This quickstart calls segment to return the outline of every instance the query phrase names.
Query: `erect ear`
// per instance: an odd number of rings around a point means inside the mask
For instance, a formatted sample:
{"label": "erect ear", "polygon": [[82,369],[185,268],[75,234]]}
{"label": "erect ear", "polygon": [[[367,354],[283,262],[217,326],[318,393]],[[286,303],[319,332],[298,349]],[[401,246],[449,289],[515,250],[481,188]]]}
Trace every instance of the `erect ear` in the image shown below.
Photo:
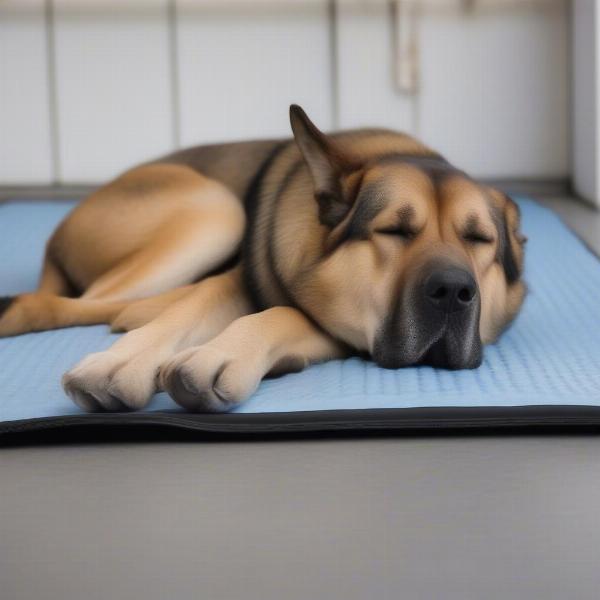
{"label": "erect ear", "polygon": [[295,140],[307,165],[313,180],[316,200],[319,206],[319,216],[321,223],[330,227],[335,227],[347,214],[351,207],[351,198],[347,197],[341,180],[360,167],[352,160],[331,139],[320,131],[312,122],[301,107],[297,105],[290,105],[290,121]]}

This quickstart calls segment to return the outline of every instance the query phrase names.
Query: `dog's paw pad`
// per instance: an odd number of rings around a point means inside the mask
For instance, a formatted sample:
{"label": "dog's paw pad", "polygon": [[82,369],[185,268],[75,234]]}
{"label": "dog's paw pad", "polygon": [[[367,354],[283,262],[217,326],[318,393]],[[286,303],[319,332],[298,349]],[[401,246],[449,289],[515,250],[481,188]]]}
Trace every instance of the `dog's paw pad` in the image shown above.
{"label": "dog's paw pad", "polygon": [[102,410],[114,412],[119,411],[141,409],[147,404],[154,392],[154,371],[147,361],[134,359],[126,360],[115,353],[108,351],[90,355],[63,376],[62,383],[66,394],[82,409],[88,411],[95,411]]}
{"label": "dog's paw pad", "polygon": [[226,412],[238,405],[248,397],[256,388],[263,374],[258,372],[249,365],[241,362],[217,349],[207,345],[184,353],[162,367],[160,378],[163,387],[179,405],[188,410],[198,412]]}

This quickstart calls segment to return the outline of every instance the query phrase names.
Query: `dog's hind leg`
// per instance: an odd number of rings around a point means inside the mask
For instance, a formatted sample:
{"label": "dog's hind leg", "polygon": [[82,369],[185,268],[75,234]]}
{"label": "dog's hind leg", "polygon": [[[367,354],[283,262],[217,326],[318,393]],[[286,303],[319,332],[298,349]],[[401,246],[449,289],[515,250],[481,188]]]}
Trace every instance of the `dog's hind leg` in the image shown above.
{"label": "dog's hind leg", "polygon": [[0,297],[0,337],[15,335],[29,331],[28,326],[24,327],[25,322],[32,321],[26,316],[29,311],[33,310],[32,317],[36,314],[37,310],[46,310],[45,302],[48,298],[67,295],[71,292],[69,283],[60,270],[47,255],[44,260],[38,291],[34,293]]}
{"label": "dog's hind leg", "polygon": [[208,209],[191,212],[183,211],[161,227],[147,244],[91,284],[81,297],[85,299],[134,300],[150,297],[196,281],[224,263],[237,251],[243,235],[245,218],[241,205],[236,199],[226,210],[221,206],[219,211],[211,214]]}
{"label": "dog's hind leg", "polygon": [[64,273],[56,263],[47,250],[45,256],[40,279],[37,291],[58,296],[71,296],[74,292],[70,283]]}
{"label": "dog's hind leg", "polygon": [[87,300],[57,296],[45,293],[35,292],[36,293],[23,294],[10,298],[0,298],[0,337],[8,337],[30,332],[81,325],[91,325],[111,322],[122,311],[126,308],[129,302],[109,302],[102,300]]}
{"label": "dog's hind leg", "polygon": [[[115,330],[128,330],[142,325],[158,315],[167,306],[185,293],[180,288],[220,266],[236,253],[242,238],[245,224],[245,214],[239,201],[223,187],[210,182],[194,192],[199,195],[196,201],[175,212],[153,232],[144,245],[94,280],[80,298],[68,298],[61,295],[71,293],[69,282],[55,263],[47,256],[38,292],[0,299],[0,337],[71,326],[114,323]],[[133,303],[148,297],[148,302]]]}
{"label": "dog's hind leg", "polygon": [[112,332],[124,332],[143,326],[158,316],[169,306],[190,292],[196,286],[188,285],[141,300],[130,300],[112,301],[101,299],[71,298],[38,292],[11,297],[0,298],[0,337],[8,337],[30,332],[74,326],[81,326],[99,324],[110,324]]}
{"label": "dog's hind leg", "polygon": [[[55,294],[69,292],[67,285],[62,286],[50,269],[44,269],[40,290],[11,297],[0,297],[0,337],[7,337],[32,332],[75,326],[82,326],[100,324],[111,324],[113,331],[125,331],[141,326],[154,318],[167,307],[192,289],[194,285],[184,286],[140,300],[129,299],[136,294],[124,284],[119,290],[113,287],[107,293],[107,297],[85,295],[75,298]],[[134,277],[131,281],[133,285],[139,284],[139,280]],[[110,272],[107,277],[113,278]]]}
{"label": "dog's hind leg", "polygon": [[[72,291],[70,284],[60,269],[47,254],[44,261],[37,293],[0,297],[0,337],[14,335],[33,330],[29,329],[29,325],[25,326],[25,323],[33,324],[28,316],[30,310],[35,320],[38,311],[47,311],[50,307],[48,303],[49,298],[71,295]],[[56,310],[56,302],[51,308]]]}

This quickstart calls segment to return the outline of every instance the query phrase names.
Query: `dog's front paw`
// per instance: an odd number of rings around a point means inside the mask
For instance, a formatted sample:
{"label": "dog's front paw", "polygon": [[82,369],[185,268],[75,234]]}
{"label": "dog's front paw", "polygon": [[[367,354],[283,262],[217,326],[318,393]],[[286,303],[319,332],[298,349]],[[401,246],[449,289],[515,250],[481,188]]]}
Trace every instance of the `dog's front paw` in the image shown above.
{"label": "dog's front paw", "polygon": [[81,409],[88,411],[117,411],[141,409],[148,403],[154,393],[156,368],[152,367],[152,361],[142,354],[128,359],[111,350],[89,355],[63,376],[62,382],[65,392]]}
{"label": "dog's front paw", "polygon": [[183,351],[161,367],[159,378],[161,385],[179,405],[188,410],[199,412],[224,412],[230,410],[248,398],[257,388],[264,374],[264,367],[259,355],[245,358],[235,353],[213,346],[209,344]]}

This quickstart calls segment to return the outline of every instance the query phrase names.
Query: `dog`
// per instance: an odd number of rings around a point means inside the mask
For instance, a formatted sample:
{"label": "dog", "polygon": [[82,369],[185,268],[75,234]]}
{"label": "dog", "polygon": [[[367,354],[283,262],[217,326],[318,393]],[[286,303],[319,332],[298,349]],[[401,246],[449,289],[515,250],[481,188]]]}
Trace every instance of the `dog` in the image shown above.
{"label": "dog", "polygon": [[423,364],[449,369],[470,369],[481,365],[483,345],[494,341],[520,310],[527,288],[522,280],[524,245],[518,207],[506,195],[474,180],[411,136],[383,129],[363,129],[324,135],[298,105],[289,107],[293,138],[202,146],[183,150],[129,170],[85,199],[60,224],[48,242],[38,291],[0,300],[0,336],[79,325],[110,324],[113,331],[126,332],[109,350],[89,355],[63,377],[64,390],[85,411],[142,409],[157,390],[166,390],[179,405],[191,411],[216,412],[228,411],[249,397],[265,376],[301,370],[312,363],[359,354],[388,369]]}

